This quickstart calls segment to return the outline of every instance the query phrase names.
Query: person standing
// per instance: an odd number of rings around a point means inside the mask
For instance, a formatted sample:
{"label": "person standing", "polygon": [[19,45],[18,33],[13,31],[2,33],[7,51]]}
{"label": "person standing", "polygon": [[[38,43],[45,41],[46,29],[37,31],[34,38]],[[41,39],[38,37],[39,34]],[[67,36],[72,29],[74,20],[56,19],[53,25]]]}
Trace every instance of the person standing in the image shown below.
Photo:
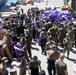
{"label": "person standing", "polygon": [[48,42],[46,42],[46,50],[50,50],[52,45],[53,45],[57,44],[53,41],[51,36],[48,37]]}
{"label": "person standing", "polygon": [[27,60],[28,62],[29,60],[27,52],[27,40],[24,35],[25,34],[20,34],[20,43],[22,47],[22,50],[24,50],[25,57]]}
{"label": "person standing", "polygon": [[[56,74],[55,67],[55,61],[59,58],[60,54],[61,53],[57,51],[56,46],[57,45],[52,45],[50,50],[47,51],[47,61],[48,67],[47,65],[48,75],[55,75]],[[53,70],[53,74],[52,72]]]}
{"label": "person standing", "polygon": [[20,72],[19,75],[26,75],[26,63],[25,56],[23,52],[22,51],[19,55],[21,62],[20,68]]}
{"label": "person standing", "polygon": [[40,34],[41,42],[42,54],[45,53],[45,47],[47,40],[48,36],[48,32],[47,34],[45,27],[43,27],[41,33]]}
{"label": "person standing", "polygon": [[2,72],[3,70],[3,75],[8,75],[8,71],[7,70],[6,65],[8,61],[7,57],[3,57],[2,60],[3,67]]}
{"label": "person standing", "polygon": [[49,30],[51,36],[54,42],[57,44],[58,38],[57,32],[58,30],[56,26],[54,24]]}
{"label": "person standing", "polygon": [[16,58],[16,55],[14,47],[15,44],[18,40],[18,38],[12,30],[11,34],[11,38],[12,46],[13,54],[12,52],[14,58],[15,56]]}
{"label": "person standing", "polygon": [[55,65],[56,71],[56,75],[68,75],[67,67],[66,63],[63,62],[64,58],[65,58],[64,54],[60,54],[60,58],[59,59],[55,61]]}
{"label": "person standing", "polygon": [[22,21],[19,26],[17,28],[17,35],[19,38],[21,33],[22,34],[23,33],[24,35],[24,33],[25,26],[23,26]]}
{"label": "person standing", "polygon": [[33,39],[35,42],[36,40],[36,36],[37,32],[34,25],[32,25],[32,29],[33,35],[32,33]]}
{"label": "person standing", "polygon": [[74,37],[75,47],[76,49],[76,22],[74,25]]}
{"label": "person standing", "polygon": [[32,36],[29,34],[29,30],[26,30],[26,34],[25,38],[27,39],[27,49],[30,59],[32,58],[31,48]]}
{"label": "person standing", "polygon": [[[41,67],[39,61],[38,62],[37,56],[34,56],[32,60],[30,62],[28,67],[28,71],[30,75],[39,75],[39,68],[41,71]],[[31,73],[30,71],[31,69]]]}
{"label": "person standing", "polygon": [[63,52],[64,54],[67,50],[67,58],[69,58],[70,52],[72,49],[72,41],[70,39],[69,33],[66,33],[66,36],[63,40],[64,48],[64,52]]}

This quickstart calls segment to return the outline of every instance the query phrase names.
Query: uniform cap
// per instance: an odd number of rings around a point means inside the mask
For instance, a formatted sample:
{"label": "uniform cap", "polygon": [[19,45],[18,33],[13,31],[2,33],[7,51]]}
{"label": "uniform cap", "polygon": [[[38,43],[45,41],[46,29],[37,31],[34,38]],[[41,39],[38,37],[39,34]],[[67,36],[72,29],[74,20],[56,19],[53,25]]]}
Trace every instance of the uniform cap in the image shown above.
{"label": "uniform cap", "polygon": [[37,58],[39,57],[35,56],[34,55],[33,60],[37,60]]}
{"label": "uniform cap", "polygon": [[2,60],[2,62],[8,62],[8,61],[7,57],[3,57]]}
{"label": "uniform cap", "polygon": [[74,25],[76,25],[76,22],[73,22]]}
{"label": "uniform cap", "polygon": [[66,36],[70,34],[68,33],[66,33]]}
{"label": "uniform cap", "polygon": [[42,30],[45,30],[45,27],[43,27]]}
{"label": "uniform cap", "polygon": [[62,30],[64,28],[60,27],[62,28],[58,28],[58,30]]}
{"label": "uniform cap", "polygon": [[20,36],[24,36],[23,32],[21,35],[20,33]]}
{"label": "uniform cap", "polygon": [[51,48],[56,48],[56,45],[52,45]]}
{"label": "uniform cap", "polygon": [[11,33],[12,34],[14,34],[13,30]]}
{"label": "uniform cap", "polygon": [[27,32],[29,32],[28,28],[26,31]]}

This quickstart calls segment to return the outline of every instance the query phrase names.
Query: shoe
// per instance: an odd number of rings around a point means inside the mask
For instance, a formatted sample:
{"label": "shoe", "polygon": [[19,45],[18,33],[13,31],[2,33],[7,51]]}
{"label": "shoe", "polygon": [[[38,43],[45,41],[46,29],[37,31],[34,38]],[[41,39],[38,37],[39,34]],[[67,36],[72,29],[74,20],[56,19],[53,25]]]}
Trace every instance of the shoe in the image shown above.
{"label": "shoe", "polygon": [[69,56],[65,57],[68,59],[69,59]]}

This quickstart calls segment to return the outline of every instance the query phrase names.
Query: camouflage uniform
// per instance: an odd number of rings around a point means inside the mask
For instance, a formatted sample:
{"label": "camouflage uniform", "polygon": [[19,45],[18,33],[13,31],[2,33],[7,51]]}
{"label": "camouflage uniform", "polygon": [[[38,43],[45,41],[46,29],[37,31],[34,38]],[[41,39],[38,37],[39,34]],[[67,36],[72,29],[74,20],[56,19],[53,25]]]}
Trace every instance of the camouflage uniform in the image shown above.
{"label": "camouflage uniform", "polygon": [[26,35],[27,43],[27,47],[28,53],[30,57],[31,58],[32,58],[31,49],[31,48],[32,36],[29,34]]}
{"label": "camouflage uniform", "polygon": [[58,39],[56,34],[57,30],[57,28],[53,27],[50,29],[51,36],[53,40],[57,43],[57,39]]}
{"label": "camouflage uniform", "polygon": [[72,44],[70,38],[66,39],[68,38],[64,38],[63,40],[64,48],[64,54],[67,50],[67,57],[69,57],[71,49],[72,49]]}
{"label": "camouflage uniform", "polygon": [[76,46],[76,24],[74,24],[74,30],[73,28],[74,32],[74,36],[75,48]]}
{"label": "camouflage uniform", "polygon": [[59,28],[58,32],[59,30],[59,42],[62,48],[63,46],[63,40],[65,35],[65,31],[62,27],[60,28]]}
{"label": "camouflage uniform", "polygon": [[[20,43],[23,48],[26,44],[27,45],[27,40],[24,36],[24,38],[20,38]],[[26,58],[28,62],[29,60],[27,53],[27,46],[24,48],[25,59]]]}
{"label": "camouflage uniform", "polygon": [[44,25],[47,31],[50,27],[53,27],[51,26],[52,22],[48,21],[50,22],[45,22]]}

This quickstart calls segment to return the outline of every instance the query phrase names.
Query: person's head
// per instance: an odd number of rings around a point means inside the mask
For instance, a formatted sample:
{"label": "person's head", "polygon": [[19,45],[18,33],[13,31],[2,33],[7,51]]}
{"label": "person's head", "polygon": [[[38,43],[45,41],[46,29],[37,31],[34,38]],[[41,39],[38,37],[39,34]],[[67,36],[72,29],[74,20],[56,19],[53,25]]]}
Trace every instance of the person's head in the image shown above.
{"label": "person's head", "polygon": [[65,56],[62,52],[60,55],[60,59],[63,61],[65,57]]}
{"label": "person's head", "polygon": [[6,36],[10,35],[10,33],[6,32],[5,35]]}
{"label": "person's head", "polygon": [[51,48],[52,50],[56,50],[56,45],[52,45]]}
{"label": "person's head", "polygon": [[20,37],[23,38],[24,36],[23,32],[21,35],[20,33]]}
{"label": "person's head", "polygon": [[20,60],[23,60],[25,57],[24,52],[21,52],[19,55]]}
{"label": "person's head", "polygon": [[15,35],[13,30],[11,33],[12,37],[13,36]]}
{"label": "person's head", "polygon": [[56,10],[57,9],[54,5],[54,10]]}
{"label": "person's head", "polygon": [[69,33],[66,33],[66,38],[69,38]]}
{"label": "person's head", "polygon": [[33,60],[37,60],[38,58],[39,57],[35,56],[34,55]]}
{"label": "person's head", "polygon": [[43,26],[42,31],[45,31],[47,29],[44,27]]}
{"label": "person's head", "polygon": [[2,63],[5,65],[6,65],[8,61],[7,57],[3,57],[2,59]]}
{"label": "person's head", "polygon": [[27,28],[26,33],[27,36],[29,34],[29,30]]}
{"label": "person's head", "polygon": [[7,30],[5,34],[8,35],[10,35],[10,30]]}

